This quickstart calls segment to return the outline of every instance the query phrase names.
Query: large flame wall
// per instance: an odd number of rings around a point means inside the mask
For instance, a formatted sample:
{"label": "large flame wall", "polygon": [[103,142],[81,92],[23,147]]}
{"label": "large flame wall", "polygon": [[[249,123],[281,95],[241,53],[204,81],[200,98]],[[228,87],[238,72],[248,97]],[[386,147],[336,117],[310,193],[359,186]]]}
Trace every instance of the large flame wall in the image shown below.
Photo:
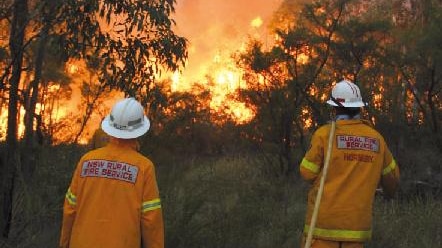
{"label": "large flame wall", "polygon": [[259,39],[265,42],[269,39],[270,35],[267,25],[273,13],[279,5],[282,0],[257,0],[252,2],[247,0],[228,1],[222,0],[205,1],[201,0],[177,0],[176,14],[172,17],[177,21],[176,32],[189,40],[189,56],[186,67],[181,73],[176,72],[172,77],[172,90],[181,91],[190,91],[195,83],[203,84],[212,93],[212,100],[209,106],[215,111],[228,111],[228,115],[239,123],[249,121],[254,115],[253,110],[246,107],[243,103],[234,100],[228,97],[246,85],[242,81],[242,72],[236,67],[235,63],[231,57],[234,52],[244,51],[247,41],[251,38]]}
{"label": "large flame wall", "polygon": [[[246,86],[242,79],[242,72],[236,67],[231,55],[236,52],[241,51],[245,48],[247,41],[251,38],[259,39],[265,43],[271,41],[272,37],[267,26],[274,12],[283,0],[257,0],[253,1],[245,0],[177,0],[176,11],[172,17],[176,22],[174,29],[178,35],[186,37],[189,42],[188,50],[189,54],[186,66],[182,71],[168,74],[172,82],[171,89],[175,91],[191,91],[194,84],[202,84],[211,92],[212,98],[209,104],[212,111],[228,111],[228,115],[239,123],[249,121],[254,115],[254,110],[246,107],[244,103],[233,100],[229,96],[236,93],[237,89]],[[68,64],[67,73],[74,78],[71,87],[73,96],[69,99],[60,101],[56,109],[57,113],[56,120],[64,118],[82,119],[75,116],[81,114],[78,109],[81,99],[80,87],[83,81],[90,76],[84,69],[82,64],[74,61]],[[111,94],[101,101],[102,109],[92,115],[79,141],[81,143],[86,143],[99,124],[104,112],[109,110],[114,102],[123,96],[120,94]],[[5,128],[6,111],[1,111],[0,122]],[[58,130],[62,133],[75,133],[77,128],[69,125],[70,130]],[[0,135],[0,139],[4,139],[4,135]],[[22,124],[19,130],[22,134]],[[65,139],[59,136],[60,140]]]}

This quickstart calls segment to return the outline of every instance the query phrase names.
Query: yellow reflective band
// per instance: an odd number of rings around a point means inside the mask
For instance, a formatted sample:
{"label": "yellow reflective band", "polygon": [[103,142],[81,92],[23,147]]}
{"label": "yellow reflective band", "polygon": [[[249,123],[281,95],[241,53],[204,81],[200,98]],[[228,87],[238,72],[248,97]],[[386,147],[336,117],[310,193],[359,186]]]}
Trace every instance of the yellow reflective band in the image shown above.
{"label": "yellow reflective band", "polygon": [[[313,235],[318,237],[331,238],[342,238],[352,240],[369,240],[371,237],[372,230],[365,231],[343,230],[340,229],[338,230],[329,229],[315,228],[313,232]],[[309,229],[309,225],[305,225],[304,229],[304,233],[308,233]]]}
{"label": "yellow reflective band", "polygon": [[70,187],[67,192],[65,198],[66,196],[66,199],[70,205],[75,206],[76,204],[76,196],[72,193]]}
{"label": "yellow reflective band", "polygon": [[150,211],[161,208],[161,202],[159,198],[149,201],[143,202],[142,207],[142,212],[144,213],[148,211]]}
{"label": "yellow reflective band", "polygon": [[396,167],[396,163],[394,159],[392,159],[392,161],[387,167],[383,169],[382,174],[383,175],[385,175],[389,173],[395,169]]}
{"label": "yellow reflective band", "polygon": [[319,172],[319,166],[314,163],[307,160],[308,159],[303,158],[302,163],[301,161],[301,166],[307,169],[316,174]]}

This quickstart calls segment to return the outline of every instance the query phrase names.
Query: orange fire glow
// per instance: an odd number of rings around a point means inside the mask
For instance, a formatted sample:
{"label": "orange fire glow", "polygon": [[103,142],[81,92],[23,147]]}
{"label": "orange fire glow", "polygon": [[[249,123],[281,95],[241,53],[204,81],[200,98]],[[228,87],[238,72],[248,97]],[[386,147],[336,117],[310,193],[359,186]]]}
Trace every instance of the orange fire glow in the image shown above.
{"label": "orange fire glow", "polygon": [[[212,97],[209,103],[210,109],[215,113],[221,113],[227,115],[237,123],[245,123],[249,121],[254,117],[255,113],[253,109],[249,108],[243,103],[233,99],[239,89],[245,87],[245,84],[242,80],[242,72],[238,69],[234,67],[234,62],[232,59],[223,57],[221,54],[217,54],[212,61],[208,68],[210,72],[209,78],[201,79],[199,83],[204,85],[211,93]],[[172,91],[187,91],[193,87],[186,82],[178,72],[175,72],[172,76]]]}
{"label": "orange fire glow", "polygon": [[[54,109],[53,108],[50,116],[51,120],[50,121],[54,123],[58,122],[64,118],[65,118],[68,112],[68,105],[58,106]],[[25,131],[24,119],[26,111],[22,105],[18,112],[18,120],[19,120],[18,124],[17,133],[19,138],[22,139]],[[5,137],[6,132],[7,122],[7,115],[8,115],[7,111],[2,111],[0,114],[0,140],[5,140],[6,136]],[[48,85],[48,93],[56,93],[59,89],[59,85]],[[40,113],[44,111],[42,105],[38,103],[35,108],[36,113]],[[46,124],[50,123],[48,119],[43,120]]]}
{"label": "orange fire glow", "polygon": [[[185,68],[180,72],[174,72],[170,77],[172,92],[183,91],[193,91],[195,85],[202,85],[211,92],[212,99],[207,105],[215,115],[224,114],[239,124],[248,122],[254,118],[255,110],[244,103],[234,99],[239,90],[247,86],[242,80],[243,72],[236,67],[235,62],[231,57],[235,52],[244,51],[248,38],[255,38],[267,42],[274,39],[267,27],[274,10],[278,7],[282,0],[255,0],[252,5],[248,0],[227,1],[221,0],[202,1],[196,0],[177,0],[176,11],[172,17],[177,23],[175,32],[189,40],[188,52],[189,56]],[[66,68],[66,72],[72,79],[71,86],[72,94],[70,99],[57,99],[56,104],[50,108],[44,105],[37,105],[37,113],[51,110],[50,117],[52,123],[64,122],[59,126],[65,128],[57,130],[54,134],[59,143],[71,139],[79,131],[83,113],[82,107],[84,103],[80,92],[83,82],[93,85],[93,80],[98,81],[86,69],[84,64],[80,61],[69,61]],[[100,103],[101,108],[93,113],[78,142],[84,144],[88,142],[95,129],[99,127],[100,120],[110,109],[114,101],[123,97],[121,93],[108,93]],[[6,131],[7,111],[1,111],[0,116],[0,139],[4,139]],[[53,94],[63,91],[56,82],[47,89]],[[20,120],[23,120],[24,110],[20,109]],[[24,126],[20,124],[19,133],[23,134]],[[44,120],[47,126],[49,120]]]}
{"label": "orange fire glow", "polygon": [[246,123],[255,117],[255,110],[234,99],[239,89],[247,86],[242,80],[243,72],[237,68],[231,56],[234,52],[243,51],[249,37],[267,40],[269,35],[266,28],[273,12],[280,4],[282,0],[257,0],[252,4],[246,0],[241,0],[228,2],[221,0],[204,1],[189,0],[185,1],[177,1],[177,10],[174,18],[177,22],[177,33],[189,38],[189,60],[182,73],[175,72],[171,78],[172,84],[171,91],[191,91],[195,83],[202,84],[211,92],[212,98],[209,106],[213,112],[226,114],[237,123]]}

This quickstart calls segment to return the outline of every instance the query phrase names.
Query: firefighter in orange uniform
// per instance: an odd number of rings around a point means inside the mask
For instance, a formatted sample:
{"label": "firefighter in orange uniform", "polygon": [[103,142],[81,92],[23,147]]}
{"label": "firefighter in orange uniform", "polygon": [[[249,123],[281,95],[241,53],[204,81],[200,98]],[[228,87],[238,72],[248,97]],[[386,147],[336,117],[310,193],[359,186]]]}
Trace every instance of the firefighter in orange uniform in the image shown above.
{"label": "firefighter in orange uniform", "polygon": [[150,123],[140,103],[132,98],[127,98],[116,103],[111,112],[102,122],[101,128],[110,136],[110,141],[105,147],[90,151],[83,156],[79,162],[75,171],[65,199],[60,243],[60,247],[79,248],[91,247],[96,248],[137,248],[141,247],[150,248],[164,248],[164,231],[161,207],[154,166],[150,160],[136,151],[137,144],[136,138],[146,133],[150,127]]}
{"label": "firefighter in orange uniform", "polygon": [[[359,248],[363,247],[364,242],[371,239],[372,207],[375,194],[379,181],[386,195],[393,196],[399,183],[399,169],[383,137],[366,121],[360,119],[360,109],[364,106],[358,86],[348,80],[343,80],[335,85],[332,91],[331,99],[326,102],[334,107],[336,121],[336,125],[328,170],[318,214],[316,225],[313,232],[312,248]],[[302,248],[304,246],[306,237],[310,227],[310,223],[321,176],[331,125],[327,124],[319,128],[312,136],[310,149],[305,155],[300,165],[301,176],[312,184],[308,194],[308,203]]]}

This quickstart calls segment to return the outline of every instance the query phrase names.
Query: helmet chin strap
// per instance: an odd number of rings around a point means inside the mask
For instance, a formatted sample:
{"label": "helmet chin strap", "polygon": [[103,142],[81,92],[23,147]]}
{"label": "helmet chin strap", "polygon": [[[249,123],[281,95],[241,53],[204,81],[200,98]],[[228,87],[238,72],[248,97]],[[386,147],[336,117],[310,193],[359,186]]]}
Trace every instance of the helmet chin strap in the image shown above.
{"label": "helmet chin strap", "polygon": [[339,102],[336,98],[335,99],[332,95],[330,99],[336,104],[340,107],[344,107],[341,102]]}
{"label": "helmet chin strap", "polygon": [[335,116],[335,120],[357,120],[361,118],[360,115],[361,114],[357,114],[353,116],[351,116],[347,114],[339,114]]}

